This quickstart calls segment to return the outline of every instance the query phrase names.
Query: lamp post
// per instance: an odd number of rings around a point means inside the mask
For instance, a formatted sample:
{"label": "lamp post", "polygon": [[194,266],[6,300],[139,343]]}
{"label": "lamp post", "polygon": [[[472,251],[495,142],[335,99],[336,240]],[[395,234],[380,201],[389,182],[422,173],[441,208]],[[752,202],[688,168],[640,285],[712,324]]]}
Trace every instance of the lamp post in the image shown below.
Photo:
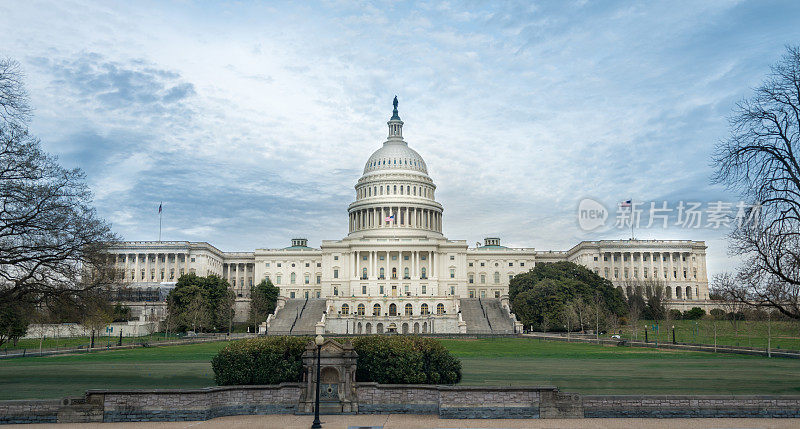
{"label": "lamp post", "polygon": [[676,326],[672,325],[672,338],[673,344],[676,344],[675,331],[675,327]]}
{"label": "lamp post", "polygon": [[649,342],[648,340],[648,336],[647,327],[645,324],[644,328],[645,338],[645,343]]}
{"label": "lamp post", "polygon": [[311,427],[313,429],[317,429],[322,428],[321,423],[319,418],[320,388],[321,359],[321,347],[324,342],[324,339],[322,335],[317,335],[315,338],[315,343],[317,346],[317,363],[316,386],[315,409],[315,418]]}

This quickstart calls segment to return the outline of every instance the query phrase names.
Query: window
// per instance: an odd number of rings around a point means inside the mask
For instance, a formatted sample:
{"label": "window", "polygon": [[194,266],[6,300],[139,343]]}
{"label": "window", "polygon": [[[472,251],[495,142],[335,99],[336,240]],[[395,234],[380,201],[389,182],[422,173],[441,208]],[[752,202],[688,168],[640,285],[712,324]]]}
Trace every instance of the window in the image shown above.
{"label": "window", "polygon": [[420,309],[420,314],[423,315],[428,315],[429,313],[429,308],[427,303],[422,303]]}
{"label": "window", "polygon": [[364,304],[358,304],[357,307],[357,315],[363,316],[364,314],[365,316],[365,308]]}
{"label": "window", "polygon": [[469,274],[468,277],[468,282],[469,284],[473,284],[474,282],[474,276],[473,274]]}
{"label": "window", "polygon": [[290,282],[291,284],[295,284],[296,282],[296,275],[293,271],[290,276]]}
{"label": "window", "polygon": [[384,293],[384,285],[380,284],[382,285],[379,285],[379,294],[383,295]]}
{"label": "window", "polygon": [[500,282],[500,274],[499,272],[495,272],[494,275],[494,282],[495,284],[499,284]]}
{"label": "window", "polygon": [[379,279],[384,279],[385,277],[385,272],[383,266],[379,271]]}
{"label": "window", "polygon": [[397,314],[397,309],[396,304],[392,303],[389,306],[389,310],[388,312],[389,316],[396,316]]}
{"label": "window", "polygon": [[455,278],[455,269],[450,269],[450,278]]}
{"label": "window", "polygon": [[422,294],[426,294],[426,288],[427,288],[425,284],[421,285],[421,292]]}
{"label": "window", "polygon": [[500,298],[500,291],[495,291],[495,298]]}
{"label": "window", "polygon": [[337,286],[333,286],[333,294],[334,296],[338,296],[338,288]]}
{"label": "window", "polygon": [[480,282],[481,284],[485,284],[486,282],[486,276],[485,274],[481,274],[480,277]]}
{"label": "window", "polygon": [[373,307],[373,316],[379,316],[381,313],[381,308],[380,304],[375,304]]}
{"label": "window", "polygon": [[403,278],[405,279],[409,279],[410,278],[409,273],[409,268],[407,267],[405,268],[404,269],[404,274]]}
{"label": "window", "polygon": [[473,267],[473,262],[469,262],[468,265],[469,267]]}
{"label": "window", "polygon": [[593,259],[594,261],[598,261],[598,256],[594,256]]}
{"label": "window", "polygon": [[368,259],[368,257],[367,256],[363,256],[362,259],[363,261],[367,261]]}
{"label": "window", "polygon": [[282,275],[281,277],[281,275],[277,275],[276,278],[276,284],[281,284]]}
{"label": "window", "polygon": [[441,315],[445,313],[444,306],[444,304],[440,303],[436,305],[436,311],[437,315]]}
{"label": "window", "polygon": [[[513,278],[513,274],[509,274],[508,277],[509,283]],[[596,274],[596,271],[595,272]]]}
{"label": "window", "polygon": [[306,284],[310,284],[310,277],[309,275],[305,275],[304,278],[304,283]]}
{"label": "window", "polygon": [[367,272],[367,268],[363,268],[362,271],[362,279],[367,279],[368,277]]}
{"label": "window", "polygon": [[469,290],[469,298],[474,298],[475,296],[475,291],[473,290]]}
{"label": "window", "polygon": [[455,286],[452,286],[451,284],[450,289],[450,295],[455,295]]}
{"label": "window", "polygon": [[305,264],[305,267],[309,267],[310,265],[307,261]]}
{"label": "window", "polygon": [[385,258],[383,255],[380,255],[379,258],[379,260],[383,261]]}
{"label": "window", "polygon": [[525,263],[524,262],[520,262],[520,267],[524,267],[525,265]]}
{"label": "window", "polygon": [[424,267],[422,267],[421,272],[421,277],[422,279],[426,279],[427,278],[426,273],[426,268]]}
{"label": "window", "polygon": [[317,275],[316,278],[316,284],[321,284],[321,275]]}
{"label": "window", "polygon": [[450,255],[449,258],[451,261],[455,259],[455,256],[454,255]]}
{"label": "window", "polygon": [[485,265],[485,262],[481,262],[480,265],[482,267],[486,266]]}
{"label": "window", "polygon": [[338,269],[334,269],[333,272],[333,278],[339,278],[339,271]]}
{"label": "window", "polygon": [[349,314],[349,305],[345,303],[346,304],[342,304],[341,309],[341,314],[345,315]]}
{"label": "window", "polygon": [[405,285],[404,290],[405,294],[408,295],[409,295],[410,290],[409,292],[410,285],[409,287],[409,285]]}
{"label": "window", "polygon": [[480,293],[481,298],[485,298],[486,296],[486,292],[485,290],[481,290]]}
{"label": "window", "polygon": [[283,265],[281,263],[277,263],[277,267],[281,267]]}
{"label": "window", "polygon": [[412,304],[408,303],[407,303],[404,308],[405,309],[404,312],[406,316],[410,316],[413,315],[413,309]]}
{"label": "window", "polygon": [[295,291],[291,291],[290,294],[290,298],[294,299],[296,296]]}
{"label": "window", "polygon": [[266,262],[266,267],[270,267],[270,263],[268,262]]}
{"label": "window", "polygon": [[338,254],[337,256],[336,254],[333,258],[334,260],[338,260],[339,258]]}
{"label": "window", "polygon": [[295,264],[293,263],[292,262],[291,267],[295,267]]}
{"label": "window", "polygon": [[421,256],[421,260],[426,260],[426,255],[421,255],[420,258]]}
{"label": "window", "polygon": [[619,278],[619,270],[618,268],[614,268],[614,277],[615,279]]}
{"label": "window", "polygon": [[318,262],[316,265],[318,268],[321,267],[321,263]]}
{"label": "window", "polygon": [[191,262],[195,262],[195,257],[191,257]]}
{"label": "window", "polygon": [[392,274],[391,278],[393,279],[397,279],[397,269],[398,268],[394,267],[392,269]]}
{"label": "window", "polygon": [[367,285],[363,284],[362,285],[362,294],[367,294]]}

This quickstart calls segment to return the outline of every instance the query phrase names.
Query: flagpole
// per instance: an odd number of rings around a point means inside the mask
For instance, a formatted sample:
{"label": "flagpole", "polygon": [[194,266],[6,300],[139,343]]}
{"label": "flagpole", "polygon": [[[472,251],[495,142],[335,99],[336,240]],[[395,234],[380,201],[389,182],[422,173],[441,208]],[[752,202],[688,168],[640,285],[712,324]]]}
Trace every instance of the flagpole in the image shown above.
{"label": "flagpole", "polygon": [[158,241],[161,242],[162,232],[162,204],[164,203],[160,203],[159,208],[159,236]]}
{"label": "flagpole", "polygon": [[633,242],[634,238],[634,221],[633,202],[632,198],[630,199],[631,203],[631,239]]}

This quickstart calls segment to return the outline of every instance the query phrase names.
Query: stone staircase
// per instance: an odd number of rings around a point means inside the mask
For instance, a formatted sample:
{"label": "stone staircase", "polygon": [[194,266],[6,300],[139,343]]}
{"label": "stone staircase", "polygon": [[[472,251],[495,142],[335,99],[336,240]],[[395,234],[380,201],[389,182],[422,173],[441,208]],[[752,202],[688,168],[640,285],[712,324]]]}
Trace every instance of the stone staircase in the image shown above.
{"label": "stone staircase", "polygon": [[478,298],[462,298],[460,301],[460,307],[462,319],[466,324],[466,329],[468,334],[486,334],[491,333],[491,328],[488,321],[483,312]]}
{"label": "stone staircase", "polygon": [[287,299],[283,307],[275,315],[271,322],[267,334],[270,335],[313,335],[315,332],[315,326],[322,318],[323,313],[325,309],[325,299]]}
{"label": "stone staircase", "polygon": [[514,334],[514,323],[509,313],[502,305],[499,299],[478,299],[482,305],[493,333],[510,334]]}
{"label": "stone staircase", "polygon": [[460,300],[460,305],[462,320],[467,323],[466,330],[468,334],[514,334],[514,324],[509,314],[503,307],[499,299],[483,298],[464,298]]}

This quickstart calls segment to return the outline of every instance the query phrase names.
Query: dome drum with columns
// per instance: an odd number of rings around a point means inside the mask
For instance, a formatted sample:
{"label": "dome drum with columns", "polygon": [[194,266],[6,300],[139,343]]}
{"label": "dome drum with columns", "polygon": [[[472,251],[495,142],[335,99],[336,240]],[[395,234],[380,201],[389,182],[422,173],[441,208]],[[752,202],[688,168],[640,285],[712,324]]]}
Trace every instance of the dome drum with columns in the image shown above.
{"label": "dome drum with columns", "polygon": [[509,308],[507,293],[511,277],[533,268],[535,264],[565,260],[581,264],[611,281],[626,294],[632,281],[656,278],[665,280],[668,305],[680,309],[709,305],[704,242],[685,240],[617,240],[583,241],[567,251],[537,251],[532,248],[506,248],[498,237],[486,237],[484,244],[470,248],[465,240],[449,240],[442,234],[443,206],[435,200],[436,187],[420,154],[409,147],[403,136],[403,125],[395,99],[387,138],[369,158],[355,186],[355,200],[348,206],[349,234],[340,240],[323,240],[319,248],[309,247],[306,239],[294,238],[289,247],[241,252],[222,252],[207,243],[173,242],[124,242],[112,248],[125,275],[125,287],[173,287],[180,274],[219,275],[227,280],[237,297],[236,321],[247,320],[250,287],[267,278],[281,290],[277,310],[263,325],[269,334],[305,334],[324,333],[361,334],[393,332],[404,333],[513,333],[522,329]]}

